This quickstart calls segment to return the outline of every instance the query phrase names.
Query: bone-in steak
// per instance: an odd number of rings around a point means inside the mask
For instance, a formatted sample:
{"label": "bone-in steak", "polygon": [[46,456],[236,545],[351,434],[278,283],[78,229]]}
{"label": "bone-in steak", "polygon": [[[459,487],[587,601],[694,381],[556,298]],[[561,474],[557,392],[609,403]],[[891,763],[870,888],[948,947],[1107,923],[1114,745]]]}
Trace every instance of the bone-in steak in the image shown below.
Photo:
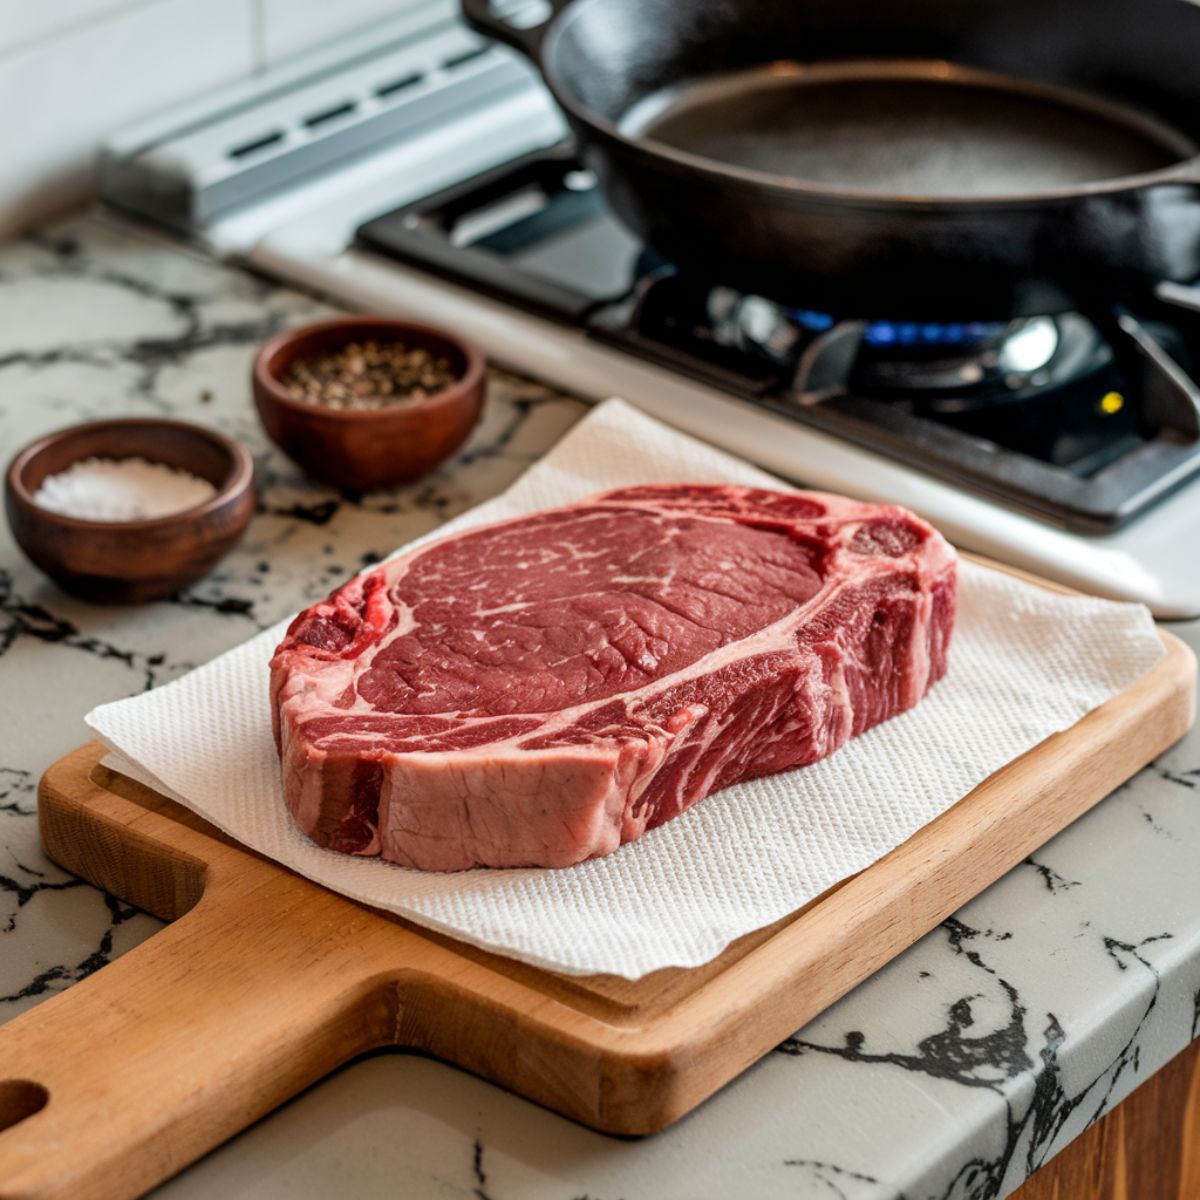
{"label": "bone-in steak", "polygon": [[302,831],[322,846],[427,869],[526,865],[563,866],[608,853],[728,784],[812,763],[877,723],[915,705],[944,671],[955,612],[956,576],[954,552],[934,529],[904,510],[822,494],[683,484],[628,488],[438,540],[363,574],[296,618],[271,662],[272,705],[287,805]]}

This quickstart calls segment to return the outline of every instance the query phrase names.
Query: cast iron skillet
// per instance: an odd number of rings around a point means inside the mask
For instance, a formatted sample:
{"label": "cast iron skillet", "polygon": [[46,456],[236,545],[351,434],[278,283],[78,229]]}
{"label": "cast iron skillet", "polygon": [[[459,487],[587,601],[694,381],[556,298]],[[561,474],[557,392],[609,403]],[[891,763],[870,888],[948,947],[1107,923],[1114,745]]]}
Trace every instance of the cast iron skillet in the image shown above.
{"label": "cast iron skillet", "polygon": [[1186,0],[730,0],[553,0],[551,18],[535,28],[519,29],[493,14],[487,0],[461,0],[469,24],[521,50],[539,67],[615,212],[642,238],[682,268],[787,302],[864,315],[988,318],[1087,307],[1099,295],[1132,301],[1160,279],[1186,281],[1200,276],[1200,8]]}

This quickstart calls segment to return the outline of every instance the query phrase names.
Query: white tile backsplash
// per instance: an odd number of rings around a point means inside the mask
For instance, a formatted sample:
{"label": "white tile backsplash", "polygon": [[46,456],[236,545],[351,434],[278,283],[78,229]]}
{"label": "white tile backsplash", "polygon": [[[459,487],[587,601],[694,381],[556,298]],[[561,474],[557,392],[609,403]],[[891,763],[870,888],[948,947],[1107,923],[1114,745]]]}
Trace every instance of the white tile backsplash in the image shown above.
{"label": "white tile backsplash", "polygon": [[124,126],[220,85],[349,35],[366,32],[408,10],[430,7],[448,11],[455,0],[235,0],[0,0],[0,239],[48,214],[85,199],[92,190],[94,157],[101,141]]}
{"label": "white tile backsplash", "polygon": [[261,4],[265,63],[269,66],[342,36],[360,32],[372,23],[389,19],[408,9],[418,8],[431,0],[299,0],[257,0]]}
{"label": "white tile backsplash", "polygon": [[63,36],[79,28],[105,19],[119,13],[161,2],[161,0],[0,0],[0,55],[29,45],[35,42]]}
{"label": "white tile backsplash", "polygon": [[[158,0],[118,6],[103,19],[94,19],[105,6],[103,0],[40,0],[19,5],[13,0],[0,0],[0,14],[11,8],[59,10],[62,31],[0,52],[0,112],[3,116],[3,169],[0,173],[0,236],[11,233],[46,213],[82,200],[90,191],[95,150],[104,136],[122,125],[213,86],[250,74],[255,65],[253,0]],[[66,21],[67,10],[82,20]]]}

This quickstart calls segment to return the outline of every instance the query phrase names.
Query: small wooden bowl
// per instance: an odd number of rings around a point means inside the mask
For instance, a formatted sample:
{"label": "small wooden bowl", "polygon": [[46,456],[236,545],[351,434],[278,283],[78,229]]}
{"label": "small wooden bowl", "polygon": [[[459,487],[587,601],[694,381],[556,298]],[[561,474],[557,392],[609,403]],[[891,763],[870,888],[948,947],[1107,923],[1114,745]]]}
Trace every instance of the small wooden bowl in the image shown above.
{"label": "small wooden bowl", "polygon": [[[20,451],[9,465],[5,483],[5,507],[15,539],[30,559],[68,592],[94,602],[118,604],[140,603],[164,598],[203,577],[239,541],[255,509],[253,463],[246,449],[216,431],[182,421],[154,418],[122,418],[91,422],[53,432]],[[202,504],[163,517],[137,521],[90,521],[70,517],[39,506],[32,499],[45,478],[92,456],[117,459],[139,457],[187,471],[213,483],[218,493]]]}
{"label": "small wooden bowl", "polygon": [[[310,476],[344,489],[363,492],[389,488],[427,474],[460,448],[479,418],[486,392],[486,364],[475,348],[443,331],[386,317],[351,316],[307,325],[278,335],[263,346],[253,366],[253,392],[258,413],[271,439]],[[459,379],[441,392],[378,410],[336,410],[294,399],[280,382],[293,361],[331,351],[348,342],[399,341],[448,360]]]}

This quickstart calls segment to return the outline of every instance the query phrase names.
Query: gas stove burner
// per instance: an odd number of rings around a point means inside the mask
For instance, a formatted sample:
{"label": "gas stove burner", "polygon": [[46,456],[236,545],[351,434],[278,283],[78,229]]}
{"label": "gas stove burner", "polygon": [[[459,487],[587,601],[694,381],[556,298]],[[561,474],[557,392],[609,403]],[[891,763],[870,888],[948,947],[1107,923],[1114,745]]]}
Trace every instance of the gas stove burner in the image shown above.
{"label": "gas stove burner", "polygon": [[955,413],[1023,401],[1033,392],[1043,391],[1102,367],[1111,359],[1095,326],[1076,313],[1057,317],[1032,317],[1001,323],[930,326],[867,322],[849,384],[864,395],[886,397],[897,394],[909,398],[931,413]]}
{"label": "gas stove burner", "polygon": [[[914,321],[861,313],[832,314],[797,301],[786,305],[680,271],[635,240],[605,207],[593,180],[565,146],[541,151],[371,221],[359,230],[359,244],[533,312],[663,368],[1080,531],[1110,531],[1149,507],[1200,470],[1200,399],[1192,348],[1200,349],[1200,313],[1164,294],[1135,316],[1101,293],[1089,312],[998,321]],[[961,297],[964,319],[971,315],[970,295]]]}
{"label": "gas stove burner", "polygon": [[984,345],[1005,333],[1009,326],[1007,322],[969,323],[926,323],[887,321],[870,321],[864,332],[864,342],[873,347],[890,347],[910,348],[914,351],[927,350],[942,350],[953,347],[965,349]]}
{"label": "gas stove burner", "polygon": [[[951,413],[1022,400],[1030,393],[1075,377],[1110,360],[1096,327],[1075,313],[1059,317],[1029,317],[1006,322],[920,323],[877,320],[853,323],[857,336],[857,353],[848,383],[859,393],[884,398],[893,395],[919,402],[926,411]],[[721,286],[708,292],[707,311],[716,344],[758,353],[780,362],[794,361],[804,343],[840,325],[833,315],[814,310],[792,309],[761,297],[743,295]]]}
{"label": "gas stove burner", "polygon": [[[856,391],[881,398],[893,395],[918,400],[931,412],[952,412],[1023,399],[1031,390],[1043,389],[1087,371],[1099,360],[1108,361],[1096,326],[1074,313],[1059,317],[1028,317],[1006,322],[924,323],[876,320],[852,323],[857,333],[857,354],[849,382]],[[745,295],[717,286],[708,292],[706,308],[716,344],[760,354],[778,362],[794,362],[804,344],[844,323],[822,311],[790,308],[760,297]]]}

